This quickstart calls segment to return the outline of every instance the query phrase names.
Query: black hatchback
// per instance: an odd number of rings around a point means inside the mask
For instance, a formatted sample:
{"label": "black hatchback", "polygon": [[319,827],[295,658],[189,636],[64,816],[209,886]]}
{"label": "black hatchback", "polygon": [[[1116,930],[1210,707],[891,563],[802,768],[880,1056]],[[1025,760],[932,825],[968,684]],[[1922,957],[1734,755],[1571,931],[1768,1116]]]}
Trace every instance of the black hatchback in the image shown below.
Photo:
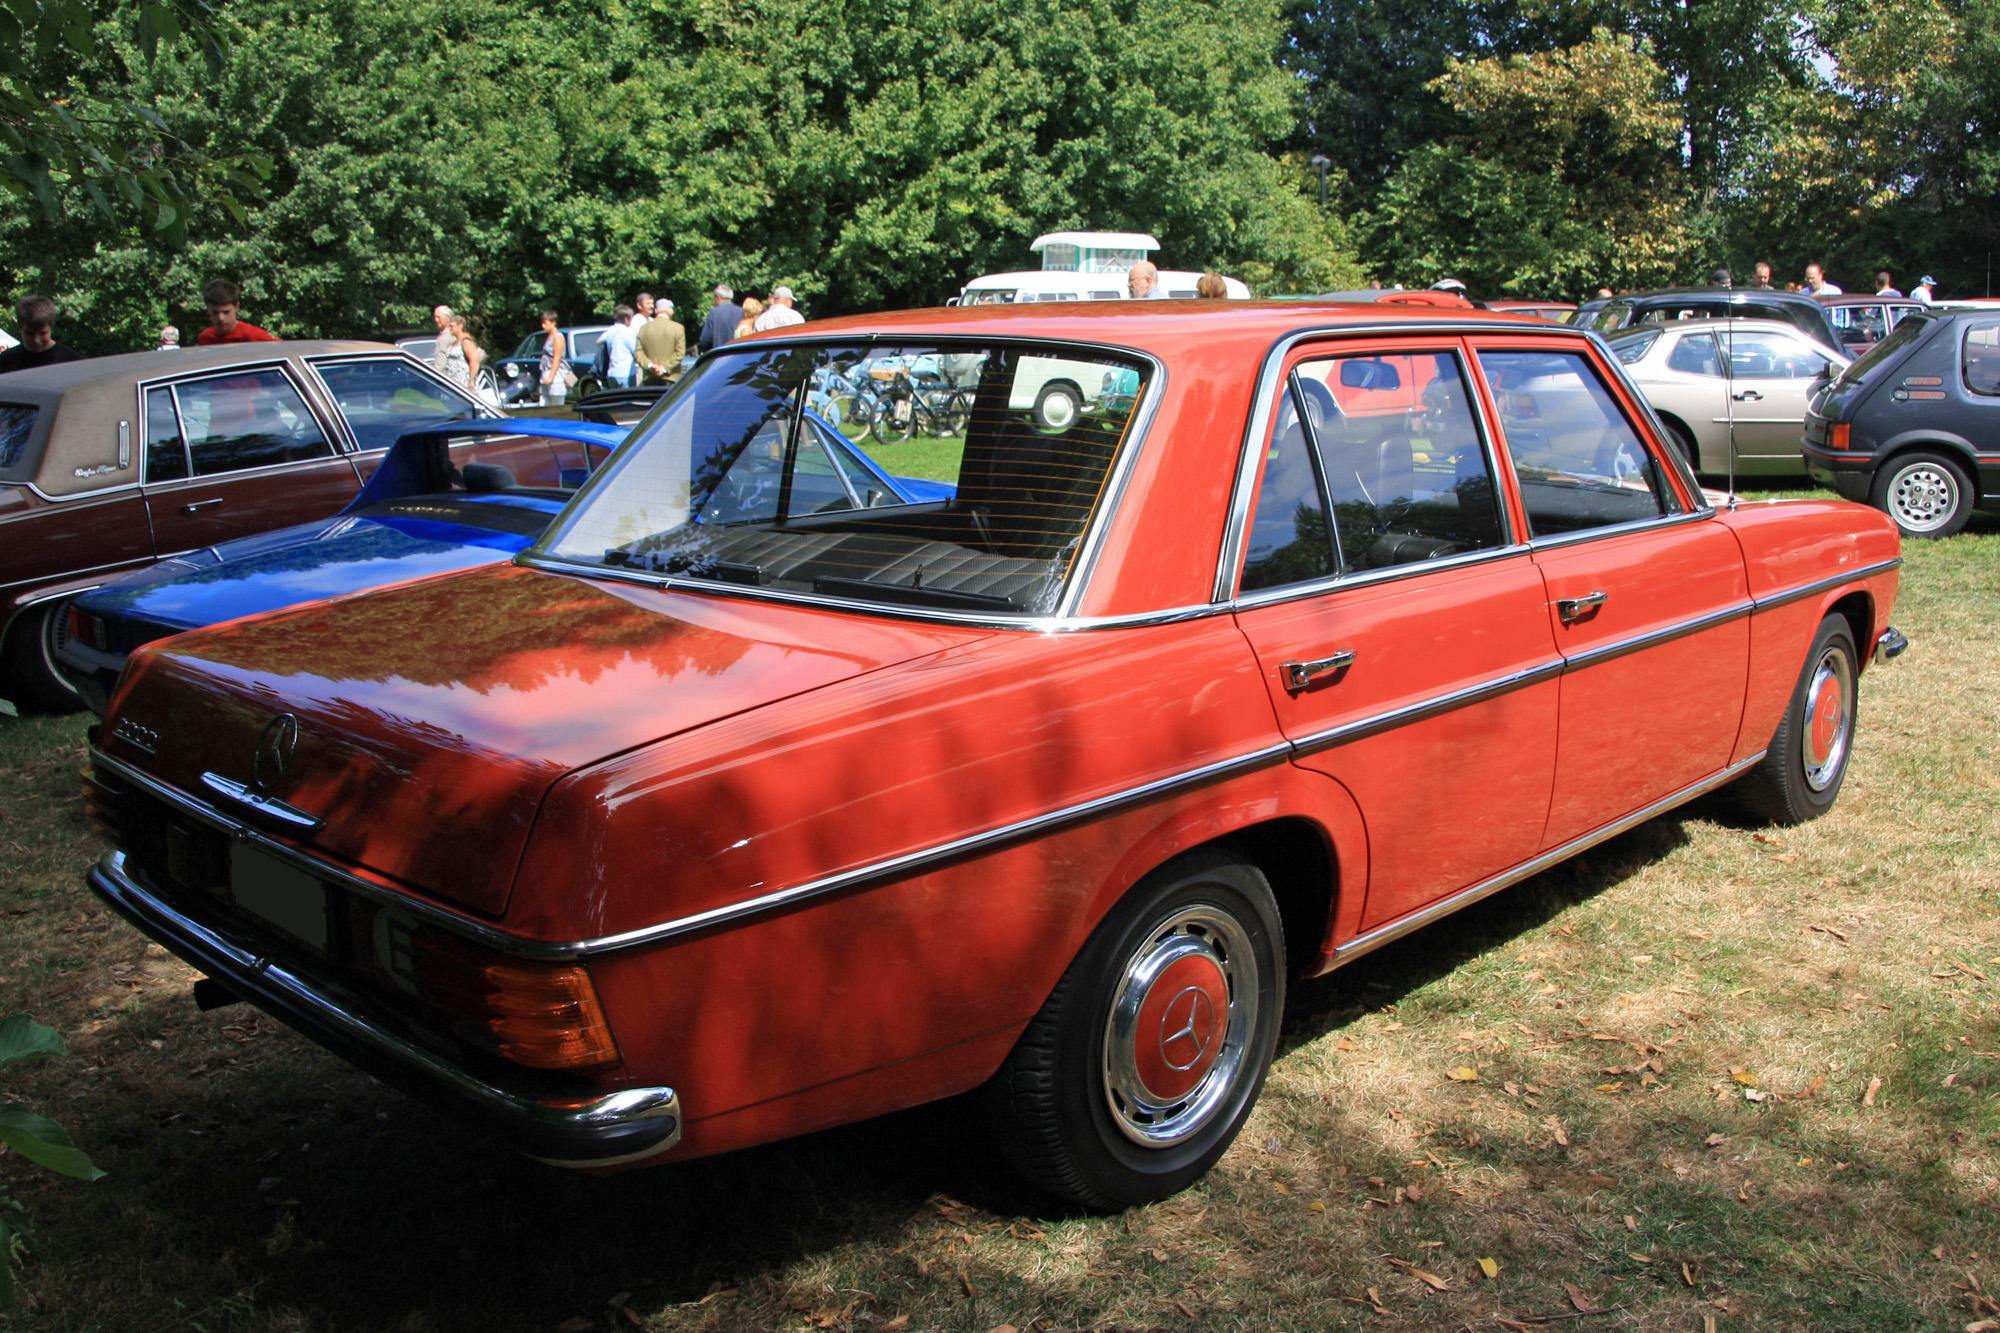
{"label": "black hatchback", "polygon": [[2000,508],[2000,309],[1950,313],[1942,310],[1904,316],[1890,335],[1811,395],[1801,446],[1810,475],[1849,498],[1866,501],[1888,513],[1908,537],[1938,538],[1963,529],[1974,507]]}
{"label": "black hatchback", "polygon": [[1842,350],[1844,346],[1824,305],[1812,296],[1766,289],[1730,288],[1695,288],[1633,293],[1585,302],[1569,318],[1568,323],[1606,334],[1634,325],[1700,318],[1740,318],[1772,320],[1791,324],[1831,349]]}

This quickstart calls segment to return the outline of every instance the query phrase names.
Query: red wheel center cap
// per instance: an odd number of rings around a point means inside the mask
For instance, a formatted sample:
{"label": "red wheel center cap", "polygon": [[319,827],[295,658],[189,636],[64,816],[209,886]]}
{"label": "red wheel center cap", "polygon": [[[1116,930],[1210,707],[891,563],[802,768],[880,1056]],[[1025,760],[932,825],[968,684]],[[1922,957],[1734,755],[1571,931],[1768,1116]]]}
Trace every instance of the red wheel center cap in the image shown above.
{"label": "red wheel center cap", "polygon": [[1152,984],[1141,1006],[1133,1037],[1135,1069],[1147,1091],[1164,1102],[1181,1099],[1198,1087],[1218,1056],[1227,1027],[1228,997],[1226,979],[1211,958],[1188,955],[1169,965]]}
{"label": "red wheel center cap", "polygon": [[1830,679],[1823,682],[1813,708],[1811,723],[1813,748],[1822,761],[1830,753],[1837,739],[1841,718],[1841,693],[1837,682]]}

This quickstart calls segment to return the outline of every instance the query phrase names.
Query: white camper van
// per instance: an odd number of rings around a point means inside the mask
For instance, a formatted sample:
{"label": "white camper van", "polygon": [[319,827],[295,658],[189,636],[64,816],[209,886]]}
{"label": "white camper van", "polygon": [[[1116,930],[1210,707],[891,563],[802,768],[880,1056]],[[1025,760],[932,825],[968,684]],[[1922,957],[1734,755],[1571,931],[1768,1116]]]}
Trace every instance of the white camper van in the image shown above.
{"label": "white camper van", "polygon": [[[1127,300],[1126,276],[1130,268],[1161,248],[1153,236],[1139,233],[1060,232],[1039,236],[1029,247],[1043,257],[1041,270],[999,273],[976,278],[966,285],[955,304],[1020,303],[1040,301]],[[1194,298],[1200,273],[1162,269],[1159,274],[1159,286],[1168,298]],[[1248,299],[1251,292],[1240,280],[1224,277],[1229,298]]]}

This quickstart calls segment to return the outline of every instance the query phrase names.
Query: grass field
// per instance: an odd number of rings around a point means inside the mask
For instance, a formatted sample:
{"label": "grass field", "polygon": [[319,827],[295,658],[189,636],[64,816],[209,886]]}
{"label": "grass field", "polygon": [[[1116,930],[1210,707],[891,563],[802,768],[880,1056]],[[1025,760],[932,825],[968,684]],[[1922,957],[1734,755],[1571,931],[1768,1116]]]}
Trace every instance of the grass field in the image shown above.
{"label": "grass field", "polygon": [[1968,536],[1908,548],[1897,622],[1915,644],[1898,663],[1863,676],[1857,757],[1837,809],[1801,830],[1756,829],[1710,797],[1292,993],[1280,1058],[1249,1128],[1207,1181],[1166,1203],[1107,1218],[1066,1212],[1012,1181],[949,1104],[685,1167],[594,1179],[563,1174],[501,1152],[242,1007],[197,1014],[188,996],[193,973],[98,908],[80,878],[99,850],[75,799],[81,719],[0,719],[0,994],[63,1031],[72,1054],[10,1070],[5,1093],[67,1123],[110,1175],[91,1186],[0,1163],[41,1234],[6,1329],[425,1333],[435,1330],[1320,1330],[1962,1330],[2000,1312],[2000,517],[1980,515]]}

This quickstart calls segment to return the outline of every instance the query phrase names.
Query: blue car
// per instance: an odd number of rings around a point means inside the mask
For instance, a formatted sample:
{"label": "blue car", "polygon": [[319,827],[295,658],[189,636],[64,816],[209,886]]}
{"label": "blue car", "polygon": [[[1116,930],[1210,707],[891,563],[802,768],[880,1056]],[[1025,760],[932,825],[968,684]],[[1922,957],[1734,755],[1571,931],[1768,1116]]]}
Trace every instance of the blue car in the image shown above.
{"label": "blue car", "polygon": [[[83,595],[70,606],[70,637],[58,657],[90,709],[102,716],[129,654],[142,645],[183,631],[309,602],[512,558],[535,541],[586,478],[584,469],[564,472],[561,489],[520,487],[505,468],[476,463],[452,465],[447,442],[470,435],[529,435],[580,441],[610,454],[628,435],[625,427],[553,417],[435,422],[400,436],[359,496],[329,519],[235,540],[167,560]],[[948,500],[955,492],[949,484],[890,476],[823,419],[809,412],[806,417],[824,453],[822,467],[802,467],[797,501],[814,509],[865,508]],[[702,515],[706,522],[729,522],[728,506],[767,481],[755,449],[745,450],[728,502]]]}

